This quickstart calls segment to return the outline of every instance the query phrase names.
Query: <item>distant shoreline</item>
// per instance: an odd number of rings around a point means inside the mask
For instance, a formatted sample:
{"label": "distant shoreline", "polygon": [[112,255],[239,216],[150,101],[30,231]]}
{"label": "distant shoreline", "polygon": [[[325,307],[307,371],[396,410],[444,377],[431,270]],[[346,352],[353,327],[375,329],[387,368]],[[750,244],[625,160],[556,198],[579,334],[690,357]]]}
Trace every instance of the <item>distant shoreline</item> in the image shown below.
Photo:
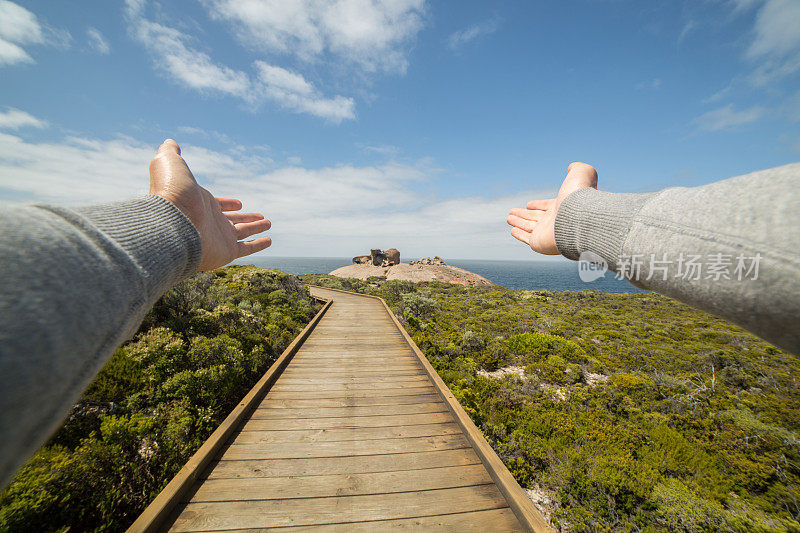
{"label": "distant shoreline", "polygon": [[[516,290],[541,290],[564,291],[597,290],[610,293],[641,293],[645,292],[624,281],[613,279],[612,274],[591,283],[585,283],[580,280],[575,263],[569,261],[515,260],[465,260],[445,258],[446,262],[453,266],[459,267],[479,275],[501,286]],[[236,264],[250,264],[264,268],[274,268],[294,275],[318,273],[326,274],[338,268],[352,264],[352,257],[281,257],[265,255],[238,260]]]}

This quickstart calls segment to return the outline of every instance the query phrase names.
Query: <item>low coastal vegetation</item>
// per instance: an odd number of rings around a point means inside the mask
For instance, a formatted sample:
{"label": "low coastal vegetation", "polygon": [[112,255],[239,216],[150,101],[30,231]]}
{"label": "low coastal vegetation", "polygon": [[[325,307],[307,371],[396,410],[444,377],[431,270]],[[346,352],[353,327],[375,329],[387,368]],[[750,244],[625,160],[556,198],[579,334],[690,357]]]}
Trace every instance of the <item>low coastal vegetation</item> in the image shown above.
{"label": "low coastal vegetation", "polygon": [[51,440],[19,471],[11,485],[0,496],[0,531],[124,531],[199,447],[320,308],[296,278],[279,271],[233,266],[194,276],[167,293],[148,314],[135,337],[118,349]]}
{"label": "low coastal vegetation", "polygon": [[307,283],[382,296],[387,302],[513,474],[557,527],[565,531],[675,531],[798,532],[800,523],[800,360],[727,322],[657,294],[612,294],[592,292],[511,291],[498,286],[467,288],[443,283],[413,283],[375,278],[364,281],[311,274],[300,278]]}

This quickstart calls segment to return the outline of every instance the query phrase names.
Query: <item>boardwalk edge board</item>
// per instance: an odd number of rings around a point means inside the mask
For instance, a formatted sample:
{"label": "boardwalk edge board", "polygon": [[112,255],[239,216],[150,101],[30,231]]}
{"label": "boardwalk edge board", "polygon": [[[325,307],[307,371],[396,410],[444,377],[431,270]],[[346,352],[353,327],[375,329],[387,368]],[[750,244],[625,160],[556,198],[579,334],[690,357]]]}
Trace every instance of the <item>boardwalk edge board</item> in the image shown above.
{"label": "boardwalk edge board", "polygon": [[325,287],[310,285],[309,286],[325,290],[358,295],[379,300],[429,376],[439,394],[487,470],[498,488],[503,495],[522,526],[532,533],[553,532],[547,522],[522,488],[513,477],[452,393],[399,321],[384,299],[380,297]]}
{"label": "boardwalk edge board", "polygon": [[130,527],[126,532],[134,533],[159,531],[168,517],[184,495],[190,490],[194,482],[223,446],[227,444],[232,434],[236,432],[249,414],[255,409],[321,319],[334,302],[324,298],[314,297],[317,301],[324,302],[323,306],[261,378],[198,450],[150,504]]}

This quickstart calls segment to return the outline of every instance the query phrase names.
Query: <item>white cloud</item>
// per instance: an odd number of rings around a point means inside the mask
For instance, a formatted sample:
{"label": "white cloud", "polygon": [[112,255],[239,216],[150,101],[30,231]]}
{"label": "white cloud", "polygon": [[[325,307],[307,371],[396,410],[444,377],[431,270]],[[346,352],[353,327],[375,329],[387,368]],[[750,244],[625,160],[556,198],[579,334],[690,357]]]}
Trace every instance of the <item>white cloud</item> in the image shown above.
{"label": "white cloud", "polygon": [[44,42],[44,33],[40,24],[34,14],[28,10],[14,3],[7,0],[0,0],[0,37],[8,41],[20,44],[40,43]]}
{"label": "white cloud", "polygon": [[758,62],[758,66],[751,76],[751,81],[757,85],[764,85],[794,73],[800,69],[800,4],[797,0],[766,0],[758,11],[754,28],[754,38],[747,50],[746,57],[751,60]]}
{"label": "white cloud", "polygon": [[406,50],[422,27],[426,0],[296,0],[289,2],[278,0],[266,0],[259,2],[248,0],[203,0],[213,18],[228,22],[237,36],[244,42],[265,51],[294,57],[304,61],[315,61],[329,54],[368,72],[405,72],[407,65]]}
{"label": "white cloud", "polygon": [[800,9],[800,4],[795,0],[768,0],[758,12],[754,29],[755,37],[747,52],[748,56],[757,58],[767,55],[783,56],[800,48]]}
{"label": "white cloud", "polygon": [[705,113],[696,118],[694,122],[700,129],[708,131],[718,131],[728,129],[747,124],[757,121],[764,116],[766,112],[764,108],[757,106],[746,109],[736,110],[732,104]]}
{"label": "white cloud", "polygon": [[158,68],[185,86],[200,91],[213,91],[248,99],[251,87],[248,74],[214,63],[207,53],[193,49],[187,45],[188,36],[177,30],[142,18],[133,21],[136,38],[149,49]]}
{"label": "white cloud", "polygon": [[89,47],[96,52],[103,55],[106,55],[110,53],[110,46],[107,40],[99,30],[93,27],[89,27],[86,32]]}
{"label": "white cloud", "polygon": [[21,6],[8,0],[0,0],[0,67],[21,63],[35,63],[33,59],[23,46],[32,45],[49,45],[61,47],[68,47],[72,38],[68,31],[49,27],[40,23],[35,14]]}
{"label": "white cloud", "polygon": [[300,75],[277,66],[270,65],[262,61],[256,61],[254,65],[258,73],[258,80],[260,84],[257,90],[263,91],[263,95],[271,99],[286,108],[299,112],[303,112],[329,119],[336,122],[346,119],[355,119],[354,105],[353,99],[340,96],[329,98],[323,97],[317,89]]}
{"label": "white cloud", "polygon": [[366,145],[359,145],[364,151],[378,154],[383,156],[390,157],[396,157],[400,152],[400,148],[396,146],[390,145],[380,145],[376,146]]}
{"label": "white cloud", "polygon": [[451,50],[456,51],[468,43],[480,37],[488,35],[493,33],[499,29],[500,23],[499,18],[495,17],[490,20],[475,24],[451,34],[447,39],[447,44]]}
{"label": "white cloud", "polygon": [[0,38],[0,66],[9,65],[20,63],[33,63],[34,61],[32,57],[19,46]]}
{"label": "white cloud", "polygon": [[26,9],[12,2],[5,0],[0,0],[0,66],[18,63],[32,63],[34,59],[19,45],[34,44],[40,44],[45,41],[42,29],[35,15]]}
{"label": "white cloud", "polygon": [[[530,256],[530,251],[509,236],[505,218],[510,207],[524,205],[525,201],[537,197],[551,197],[553,190],[544,194],[531,192],[493,197],[438,198],[421,194],[418,187],[438,178],[439,171],[425,161],[361,166],[348,164],[303,169],[296,160],[292,166],[275,167],[271,160],[253,155],[252,147],[238,147],[223,151],[211,150],[202,146],[182,144],[183,155],[200,183],[217,195],[242,198],[246,210],[260,210],[272,220],[274,245],[267,253],[277,255],[349,256],[376,246],[399,248],[406,257],[438,254],[445,257],[504,258]],[[156,147],[128,137],[103,140],[70,136],[55,142],[33,142],[16,135],[0,134],[0,201],[42,201],[74,206],[122,199],[145,193],[147,189],[147,164]]]}
{"label": "white cloud", "polygon": [[30,127],[40,129],[47,126],[47,122],[37,118],[23,111],[9,107],[6,112],[0,112],[0,130],[17,130],[24,127]]}
{"label": "white cloud", "polygon": [[128,0],[128,12],[131,31],[137,40],[149,50],[158,69],[175,81],[188,88],[207,93],[216,93],[239,98],[252,106],[257,106],[266,100],[270,100],[291,111],[310,114],[338,123],[345,119],[355,119],[354,100],[342,96],[326,97],[299,74],[259,61],[254,62],[255,75],[251,78],[250,74],[214,62],[208,54],[191,46],[192,38],[176,29],[147,19],[141,14],[145,2]]}

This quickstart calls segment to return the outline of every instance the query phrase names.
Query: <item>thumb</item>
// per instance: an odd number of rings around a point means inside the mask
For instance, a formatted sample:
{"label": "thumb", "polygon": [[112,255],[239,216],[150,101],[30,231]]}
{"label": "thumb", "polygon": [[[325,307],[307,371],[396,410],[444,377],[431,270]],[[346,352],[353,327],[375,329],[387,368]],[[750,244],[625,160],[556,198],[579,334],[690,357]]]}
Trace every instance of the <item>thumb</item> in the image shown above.
{"label": "thumb", "polygon": [[598,176],[595,168],[590,165],[580,162],[574,162],[569,165],[567,174],[559,191],[558,198],[562,199],[571,193],[579,189],[587,187],[597,188]]}
{"label": "thumb", "polygon": [[157,154],[173,153],[177,155],[181,155],[181,150],[177,142],[172,139],[166,139],[159,147],[157,150]]}

